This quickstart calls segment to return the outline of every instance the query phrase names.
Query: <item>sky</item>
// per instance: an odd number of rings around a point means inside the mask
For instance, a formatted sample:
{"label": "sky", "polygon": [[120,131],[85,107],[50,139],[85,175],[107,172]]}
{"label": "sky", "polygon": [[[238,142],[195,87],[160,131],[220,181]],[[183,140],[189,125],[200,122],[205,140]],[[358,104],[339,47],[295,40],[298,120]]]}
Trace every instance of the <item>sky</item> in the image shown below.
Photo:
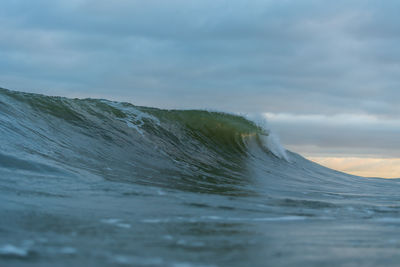
{"label": "sky", "polygon": [[397,163],[400,158],[400,89],[400,15],[400,0],[341,0],[331,1],[309,0],[219,0],[140,0],[58,0],[2,0],[0,11],[0,86],[15,90],[71,97],[98,97],[162,108],[202,108],[232,112],[265,114],[272,128],[287,148],[333,168],[367,176],[400,177],[400,170]]}

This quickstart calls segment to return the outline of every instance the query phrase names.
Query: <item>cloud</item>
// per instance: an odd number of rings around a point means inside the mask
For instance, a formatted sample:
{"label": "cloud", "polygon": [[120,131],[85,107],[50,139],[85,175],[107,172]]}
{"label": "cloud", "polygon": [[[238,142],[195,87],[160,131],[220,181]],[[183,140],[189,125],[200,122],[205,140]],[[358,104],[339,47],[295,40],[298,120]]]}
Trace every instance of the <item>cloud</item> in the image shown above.
{"label": "cloud", "polygon": [[41,0],[35,1],[5,0],[0,11],[0,57],[0,82],[3,87],[52,94],[71,96],[91,95],[133,102],[137,104],[173,108],[212,108],[230,111],[317,114],[331,115],[345,113],[370,114],[395,118],[399,112],[399,67],[400,53],[398,49],[400,20],[395,12],[399,5],[396,1],[344,1],[324,2],[312,0],[290,1],[186,1],[181,0],[161,1],[120,1],[91,0],[57,1]]}
{"label": "cloud", "polygon": [[341,157],[345,156],[383,158],[393,157],[400,158],[400,142],[398,138],[400,134],[400,119],[396,118],[383,118],[371,115],[340,114],[332,116],[320,115],[309,115],[281,114],[267,113],[265,115],[270,124],[271,128],[279,134],[283,143],[290,149],[309,157]]}

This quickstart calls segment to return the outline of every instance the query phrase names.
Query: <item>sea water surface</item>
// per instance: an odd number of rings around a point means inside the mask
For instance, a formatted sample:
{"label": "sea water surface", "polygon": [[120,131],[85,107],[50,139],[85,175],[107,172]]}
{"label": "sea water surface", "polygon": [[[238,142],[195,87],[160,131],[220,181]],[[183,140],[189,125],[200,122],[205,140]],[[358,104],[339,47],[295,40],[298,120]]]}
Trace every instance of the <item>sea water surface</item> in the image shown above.
{"label": "sea water surface", "polygon": [[280,147],[261,124],[237,115],[196,110],[163,110],[97,99],[72,99],[24,93],[0,89],[0,266],[276,266],[397,266],[400,261],[400,185],[398,180],[375,179],[352,176],[322,167]]}

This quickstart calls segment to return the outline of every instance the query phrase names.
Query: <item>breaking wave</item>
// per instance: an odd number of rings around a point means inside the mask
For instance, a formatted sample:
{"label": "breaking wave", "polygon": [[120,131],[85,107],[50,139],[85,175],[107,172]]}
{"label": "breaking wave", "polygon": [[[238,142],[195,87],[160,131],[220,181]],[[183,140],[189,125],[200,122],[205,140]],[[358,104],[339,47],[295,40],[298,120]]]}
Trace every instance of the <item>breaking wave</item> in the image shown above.
{"label": "breaking wave", "polygon": [[2,167],[12,168],[21,171],[79,173],[82,169],[107,179],[129,182],[146,183],[168,186],[170,180],[178,180],[179,187],[187,187],[189,181],[199,184],[198,191],[217,188],[205,186],[210,183],[222,188],[226,185],[232,185],[233,180],[241,184],[244,166],[249,159],[257,156],[253,153],[262,153],[262,157],[289,161],[288,155],[275,136],[271,134],[260,119],[254,121],[239,115],[201,110],[165,110],[97,99],[72,99],[17,92],[0,89],[0,130],[3,137],[2,144],[3,148],[0,160]]}

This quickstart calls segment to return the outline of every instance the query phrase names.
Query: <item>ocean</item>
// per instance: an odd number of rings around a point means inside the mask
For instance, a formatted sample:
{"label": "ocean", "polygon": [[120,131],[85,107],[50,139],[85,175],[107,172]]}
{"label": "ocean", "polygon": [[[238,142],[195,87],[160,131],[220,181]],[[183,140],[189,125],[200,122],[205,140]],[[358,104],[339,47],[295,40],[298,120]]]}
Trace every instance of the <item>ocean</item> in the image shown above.
{"label": "ocean", "polygon": [[73,99],[32,94],[0,89],[0,266],[169,266],[173,267],[228,266],[398,266],[400,262],[400,185],[398,180],[357,177],[323,167],[283,148],[261,121],[247,116],[201,110],[165,110],[100,99]]}

